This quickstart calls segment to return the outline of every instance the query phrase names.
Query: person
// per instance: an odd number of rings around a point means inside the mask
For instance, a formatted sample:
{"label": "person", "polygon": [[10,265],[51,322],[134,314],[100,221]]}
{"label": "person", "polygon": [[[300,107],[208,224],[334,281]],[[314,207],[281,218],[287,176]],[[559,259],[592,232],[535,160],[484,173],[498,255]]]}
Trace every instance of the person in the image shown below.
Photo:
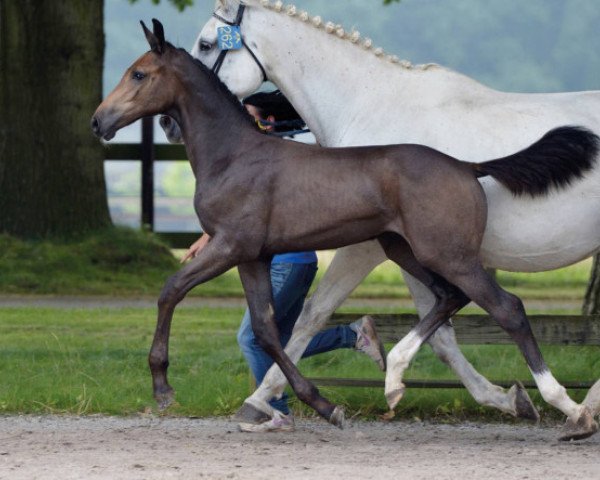
{"label": "person", "polygon": [[[296,321],[300,314],[306,297],[317,272],[317,257],[314,251],[278,254],[273,257],[270,270],[275,319],[279,332],[281,344],[285,346],[290,338]],[[377,363],[381,370],[385,370],[385,353],[382,343],[378,337],[372,317],[366,316],[348,325],[333,327],[318,333],[307,346],[302,358],[341,348],[352,348],[366,354]],[[259,92],[244,99],[243,103],[248,111],[255,119],[260,129],[267,133],[289,131],[291,127],[297,130],[303,128],[304,123],[289,101],[279,91],[269,92]],[[246,309],[237,336],[237,342],[259,386],[274,361],[259,345],[252,329],[250,312]],[[259,425],[240,423],[240,430],[251,432],[276,431],[289,431],[294,429],[294,421],[287,402],[287,395],[285,394],[279,399],[272,399],[270,403],[276,412],[271,419]],[[205,233],[192,245],[183,257],[182,262],[192,258],[211,240]]]}

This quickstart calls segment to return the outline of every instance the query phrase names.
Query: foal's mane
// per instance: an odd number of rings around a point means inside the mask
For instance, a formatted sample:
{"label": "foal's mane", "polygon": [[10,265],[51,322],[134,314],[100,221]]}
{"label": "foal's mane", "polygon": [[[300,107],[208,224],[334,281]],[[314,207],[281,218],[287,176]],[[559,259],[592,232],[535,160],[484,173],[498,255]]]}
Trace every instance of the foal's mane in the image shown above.
{"label": "foal's mane", "polygon": [[197,67],[201,70],[203,75],[208,79],[209,83],[229,101],[248,122],[255,128],[259,130],[256,122],[236,96],[231,91],[227,86],[215,73],[199,60],[191,56],[189,52],[182,48],[177,48],[167,42],[167,44],[183,54],[187,58]]}
{"label": "foal's mane", "polygon": [[[353,28],[349,31],[343,28],[341,24],[336,24],[330,21],[325,22],[320,16],[311,17],[307,11],[299,10],[295,5],[291,4],[286,5],[280,0],[273,2],[269,0],[240,0],[240,3],[251,5],[257,4],[264,8],[272,10],[276,12],[288,15],[312,26],[317,29],[322,29],[326,32],[362,48],[366,51],[371,51],[375,56],[406,69],[426,70],[433,67],[442,68],[438,64],[432,63],[413,65],[409,60],[402,60],[395,55],[388,54],[380,47],[374,47],[372,39],[367,37],[361,39],[361,34]],[[218,0],[218,4],[223,7],[227,7],[227,0]]]}

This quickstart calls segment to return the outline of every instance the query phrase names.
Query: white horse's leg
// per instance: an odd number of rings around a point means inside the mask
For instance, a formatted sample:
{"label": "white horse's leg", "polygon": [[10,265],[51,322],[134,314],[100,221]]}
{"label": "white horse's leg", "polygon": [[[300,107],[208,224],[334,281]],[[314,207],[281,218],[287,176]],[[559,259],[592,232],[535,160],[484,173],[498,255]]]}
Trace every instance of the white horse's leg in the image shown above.
{"label": "white horse's leg", "polygon": [[[493,384],[475,370],[459,349],[453,329],[450,324],[445,324],[436,331],[428,340],[435,354],[455,372],[472,396],[479,404],[497,408],[502,411],[517,417],[538,420],[539,416],[525,389],[519,384],[513,385],[508,391]],[[434,304],[434,296],[426,287],[407,273],[403,271],[404,278],[415,302],[420,318],[430,311]],[[402,392],[404,387],[402,383],[403,359],[397,357],[398,351],[403,350],[399,346],[395,353],[390,352],[387,359],[386,392]],[[389,381],[389,391],[387,386]]]}
{"label": "white horse's leg", "polygon": [[583,402],[583,404],[590,408],[594,416],[600,415],[600,380],[598,380],[591,388],[588,392]]}
{"label": "white horse's leg", "polygon": [[[293,330],[292,335],[285,349],[286,353],[294,363],[298,362],[313,336],[324,326],[331,315],[370,272],[379,264],[387,259],[378,241],[369,241],[338,249],[329,267],[315,292],[306,302]],[[251,421],[258,422],[268,417],[272,417],[273,410],[268,402],[274,397],[280,397],[287,383],[286,378],[275,363],[269,370],[258,389],[245,401],[235,418]]]}

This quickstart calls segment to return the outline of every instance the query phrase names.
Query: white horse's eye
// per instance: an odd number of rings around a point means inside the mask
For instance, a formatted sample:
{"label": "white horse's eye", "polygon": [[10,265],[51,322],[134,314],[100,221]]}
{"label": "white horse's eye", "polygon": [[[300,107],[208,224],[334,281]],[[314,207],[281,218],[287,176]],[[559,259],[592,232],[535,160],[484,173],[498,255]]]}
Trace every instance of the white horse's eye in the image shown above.
{"label": "white horse's eye", "polygon": [[212,48],[212,44],[206,41],[201,40],[200,43],[200,50],[203,51],[207,51],[211,49]]}

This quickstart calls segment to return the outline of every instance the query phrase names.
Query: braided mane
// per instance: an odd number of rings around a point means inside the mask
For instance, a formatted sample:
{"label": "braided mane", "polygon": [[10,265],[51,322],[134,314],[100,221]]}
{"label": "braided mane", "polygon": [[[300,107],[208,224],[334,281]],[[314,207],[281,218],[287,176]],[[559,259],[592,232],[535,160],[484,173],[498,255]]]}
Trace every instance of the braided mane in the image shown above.
{"label": "braided mane", "polygon": [[[270,0],[240,0],[244,4],[257,4],[264,8],[280,13],[299,20],[312,26],[317,29],[321,29],[328,33],[336,36],[341,39],[346,40],[355,45],[367,51],[371,51],[375,56],[406,69],[413,69],[426,70],[433,67],[440,67],[434,63],[414,65],[407,60],[401,60],[395,55],[389,55],[380,47],[374,47],[373,40],[367,37],[363,38],[359,32],[353,28],[349,30],[344,29],[341,25],[329,21],[325,22],[320,16],[310,16],[307,11],[299,10],[295,5],[291,4],[286,5],[280,0],[273,2]],[[217,5],[227,9],[227,0],[217,0]]]}

